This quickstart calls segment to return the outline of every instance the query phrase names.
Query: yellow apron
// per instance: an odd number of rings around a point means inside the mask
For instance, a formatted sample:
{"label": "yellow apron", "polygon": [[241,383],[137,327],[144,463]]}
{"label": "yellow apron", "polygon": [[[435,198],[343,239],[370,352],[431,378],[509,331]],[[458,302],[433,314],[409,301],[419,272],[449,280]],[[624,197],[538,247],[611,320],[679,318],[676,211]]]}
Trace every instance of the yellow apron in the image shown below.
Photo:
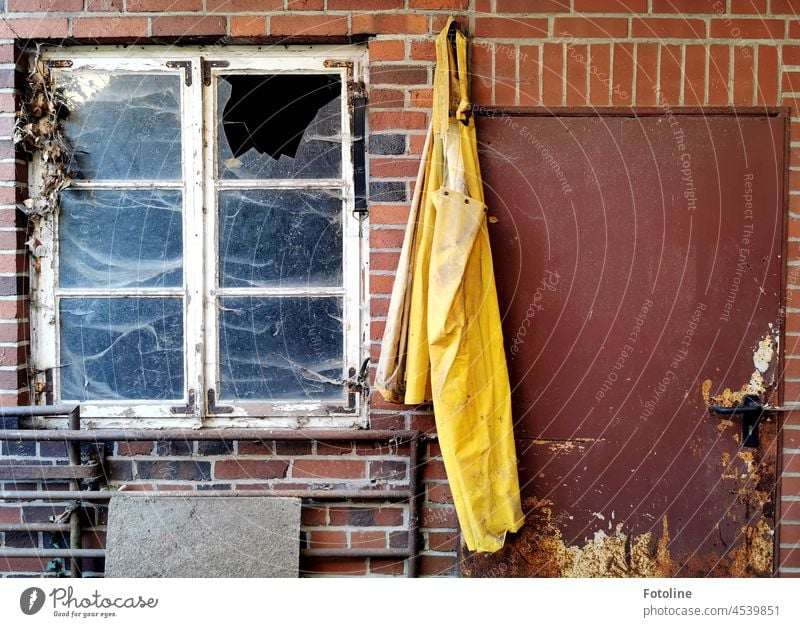
{"label": "yellow apron", "polygon": [[467,40],[461,32],[455,30],[455,54],[448,38],[453,21],[452,17],[436,39],[437,63],[435,72],[432,122],[424,149],[394,287],[376,375],[376,387],[389,402],[417,404],[432,400],[442,453],[464,540],[468,549],[491,553],[502,548],[506,532],[519,530],[523,522],[520,500],[510,401],[510,391],[489,241],[474,122],[469,112],[467,81]]}

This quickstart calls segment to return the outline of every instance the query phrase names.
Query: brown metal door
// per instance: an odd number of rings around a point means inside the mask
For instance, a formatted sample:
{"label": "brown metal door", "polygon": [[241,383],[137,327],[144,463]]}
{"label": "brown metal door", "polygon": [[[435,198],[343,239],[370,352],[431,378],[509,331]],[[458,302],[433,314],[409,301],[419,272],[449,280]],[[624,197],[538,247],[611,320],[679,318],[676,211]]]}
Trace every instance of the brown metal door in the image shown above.
{"label": "brown metal door", "polygon": [[780,337],[784,185],[785,120],[782,114],[704,115],[662,112],[644,115],[494,116],[479,119],[478,133],[490,218],[490,230],[510,371],[526,525],[498,555],[466,557],[461,572],[474,576],[632,576],[769,575],[772,571],[775,483],[775,424],[762,423],[760,447],[743,447],[740,417],[727,420],[708,413],[707,404],[729,387],[728,404],[751,390],[776,403],[777,343]]}

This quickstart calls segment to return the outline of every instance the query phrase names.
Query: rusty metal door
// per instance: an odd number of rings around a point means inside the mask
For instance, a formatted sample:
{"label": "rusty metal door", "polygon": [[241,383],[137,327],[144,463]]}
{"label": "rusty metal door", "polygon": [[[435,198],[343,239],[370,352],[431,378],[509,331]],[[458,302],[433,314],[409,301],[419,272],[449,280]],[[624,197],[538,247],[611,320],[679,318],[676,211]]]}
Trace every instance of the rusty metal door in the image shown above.
{"label": "rusty metal door", "polygon": [[776,427],[773,421],[761,423],[759,447],[743,446],[740,419],[709,414],[708,403],[734,404],[748,391],[777,403],[784,229],[785,118],[782,112],[693,113],[645,112],[641,115],[543,115],[518,112],[482,116],[477,127],[490,216],[490,231],[509,363],[526,525],[498,555],[464,555],[462,574],[474,576],[634,576],[771,575],[773,568]]}

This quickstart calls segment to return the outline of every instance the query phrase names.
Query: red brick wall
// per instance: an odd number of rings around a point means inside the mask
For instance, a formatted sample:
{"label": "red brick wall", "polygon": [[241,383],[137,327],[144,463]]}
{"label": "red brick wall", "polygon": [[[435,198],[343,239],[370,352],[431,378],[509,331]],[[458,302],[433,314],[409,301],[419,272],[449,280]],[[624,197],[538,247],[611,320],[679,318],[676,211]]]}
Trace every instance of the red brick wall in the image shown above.
{"label": "red brick wall", "polygon": [[[428,120],[433,60],[432,37],[452,11],[473,35],[473,100],[482,105],[602,106],[619,105],[654,106],[785,105],[794,109],[800,86],[800,0],[204,0],[5,0],[7,12],[0,22],[0,254],[0,338],[3,360],[0,369],[0,400],[5,404],[27,401],[24,373],[27,346],[25,301],[15,289],[23,283],[24,265],[12,250],[21,248],[24,237],[13,204],[24,191],[25,164],[15,160],[9,140],[14,104],[14,47],[35,40],[171,42],[189,36],[211,42],[228,36],[232,41],[343,41],[349,38],[369,38],[370,80],[371,303],[373,354],[376,358],[412,186]],[[451,573],[455,567],[455,521],[440,459],[433,458],[424,465],[426,501],[423,513],[425,555],[421,568],[425,574]],[[798,304],[800,249],[800,152],[793,144],[790,162],[790,210],[788,240],[786,402],[800,404],[800,311]],[[780,567],[782,576],[800,575],[800,433],[800,412],[786,415],[781,506]],[[147,463],[208,464],[209,476],[180,479],[194,485],[213,483],[237,484],[237,478],[224,475],[236,467],[228,453],[195,456],[151,447],[129,449],[124,444],[111,451],[115,478],[146,484],[156,481],[140,474]],[[372,517],[375,528],[365,529],[334,509],[305,511],[304,530],[311,543],[395,542],[396,513]],[[240,443],[238,453],[254,482],[273,472],[275,459],[287,463],[286,483],[295,482],[297,469],[315,459],[321,470],[327,462],[320,452],[243,454]],[[428,408],[389,406],[373,396],[370,422],[376,428],[434,429],[432,416]],[[374,560],[330,560],[312,567],[324,572],[395,573],[399,566]],[[373,463],[355,449],[333,457],[356,464],[365,481]],[[20,517],[20,509],[0,507],[0,519]],[[792,121],[792,137],[800,148],[800,116]],[[26,455],[45,453],[34,448],[20,451]],[[11,564],[5,570],[30,570]],[[158,483],[175,483],[171,475]]]}

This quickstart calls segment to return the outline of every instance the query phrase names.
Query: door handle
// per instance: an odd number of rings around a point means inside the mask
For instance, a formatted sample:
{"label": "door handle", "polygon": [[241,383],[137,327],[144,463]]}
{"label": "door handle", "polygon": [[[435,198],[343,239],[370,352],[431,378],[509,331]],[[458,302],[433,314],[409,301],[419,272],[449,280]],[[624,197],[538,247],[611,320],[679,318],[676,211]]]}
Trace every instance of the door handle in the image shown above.
{"label": "door handle", "polygon": [[742,405],[734,407],[724,407],[717,405],[711,405],[708,411],[722,415],[742,416],[742,445],[746,447],[758,447],[759,443],[758,430],[758,425],[763,415],[772,412],[776,409],[763,407],[760,403],[759,396],[750,394],[744,396]]}

